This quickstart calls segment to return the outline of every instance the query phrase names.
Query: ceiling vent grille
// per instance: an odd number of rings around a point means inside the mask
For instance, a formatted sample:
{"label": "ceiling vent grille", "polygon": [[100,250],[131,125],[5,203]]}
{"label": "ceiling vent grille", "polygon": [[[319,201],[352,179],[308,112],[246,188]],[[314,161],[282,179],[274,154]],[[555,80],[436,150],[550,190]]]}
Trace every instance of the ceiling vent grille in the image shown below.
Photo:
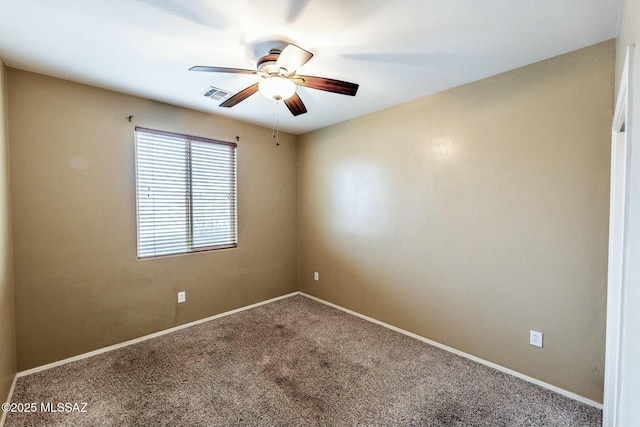
{"label": "ceiling vent grille", "polygon": [[214,100],[220,100],[228,98],[231,94],[231,93],[222,89],[211,86],[202,94],[206,97],[210,98]]}

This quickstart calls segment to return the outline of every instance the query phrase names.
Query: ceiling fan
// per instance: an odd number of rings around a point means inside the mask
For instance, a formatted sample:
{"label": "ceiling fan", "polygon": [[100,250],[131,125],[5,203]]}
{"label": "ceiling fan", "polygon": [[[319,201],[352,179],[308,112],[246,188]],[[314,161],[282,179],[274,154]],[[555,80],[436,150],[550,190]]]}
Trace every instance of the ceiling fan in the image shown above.
{"label": "ceiling fan", "polygon": [[219,107],[232,107],[259,91],[266,97],[278,101],[282,100],[294,116],[306,113],[307,110],[303,102],[296,92],[296,85],[324,91],[346,95],[355,96],[359,86],[358,84],[327,78],[302,75],[297,74],[296,71],[313,57],[312,53],[292,44],[288,44],[284,49],[272,48],[268,54],[257,60],[257,70],[204,66],[192,66],[189,71],[196,71],[243,74],[256,74],[260,76],[260,81],[242,90],[221,103]]}

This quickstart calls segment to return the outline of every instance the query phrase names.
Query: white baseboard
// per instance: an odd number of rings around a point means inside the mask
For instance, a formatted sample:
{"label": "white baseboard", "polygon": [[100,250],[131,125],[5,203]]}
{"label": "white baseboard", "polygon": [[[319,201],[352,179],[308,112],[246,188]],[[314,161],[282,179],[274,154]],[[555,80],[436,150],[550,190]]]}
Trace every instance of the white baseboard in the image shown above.
{"label": "white baseboard", "polygon": [[[337,309],[426,343],[481,364],[524,380],[601,410],[603,405],[595,401],[526,375],[453,348],[402,329],[337,305],[300,291],[291,293],[243,307],[178,326],[117,344],[41,366],[19,372],[15,376],[9,395],[9,402],[12,397],[17,378],[23,376],[42,371],[107,352],[134,344],[216,319],[296,295],[300,295]],[[6,414],[2,413],[0,420],[0,427],[3,426]]]}
{"label": "white baseboard", "polygon": [[49,369],[69,363],[104,353],[154,338],[203,323],[253,308],[299,294],[299,292],[295,292],[284,295],[229,311],[164,330],[103,348],[40,366],[23,371],[17,373],[16,377],[20,377]]}
{"label": "white baseboard", "polygon": [[371,322],[408,336],[449,352],[505,373],[516,377],[570,398],[601,410],[603,409],[603,404],[597,402],[577,394],[518,372],[496,364],[472,355],[410,332],[359,313],[321,299],[303,292],[298,292],[298,294],[358,317]]}
{"label": "white baseboard", "polygon": [[[11,402],[18,376],[17,374],[15,375],[7,397],[6,402]],[[0,427],[3,427],[4,425],[7,414],[7,412],[1,411],[0,412]]]}

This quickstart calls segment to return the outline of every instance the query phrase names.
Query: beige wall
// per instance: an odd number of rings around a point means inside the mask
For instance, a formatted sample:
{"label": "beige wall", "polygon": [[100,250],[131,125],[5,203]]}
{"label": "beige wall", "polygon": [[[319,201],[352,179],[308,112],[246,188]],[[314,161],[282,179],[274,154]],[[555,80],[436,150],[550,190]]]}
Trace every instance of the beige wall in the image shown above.
{"label": "beige wall", "polygon": [[[14,274],[16,301],[16,331],[18,370],[27,369],[294,291],[297,287],[296,216],[296,137],[282,134],[280,147],[275,147],[268,129],[96,88],[8,68],[9,131],[14,248]],[[135,125],[230,141],[238,135],[239,244],[235,249],[143,260],[137,260],[133,130]],[[187,303],[177,305],[177,291],[186,291]],[[133,124],[128,122],[128,115],[136,116]]]}
{"label": "beige wall", "polygon": [[[605,328],[610,125],[612,121],[614,73],[614,41],[610,41],[304,135],[299,148],[298,216],[299,238],[299,287],[303,291],[597,401],[602,401]],[[543,350],[528,345],[530,328],[545,333]],[[318,283],[313,280],[314,270],[321,274]]]}
{"label": "beige wall", "polygon": [[636,0],[623,0],[622,3],[619,32],[617,43],[616,81],[619,88],[628,44],[635,44],[631,90],[629,97],[632,106],[631,119],[625,126],[629,134],[630,148],[627,208],[628,212],[627,221],[627,259],[634,261],[626,263],[625,272],[627,285],[624,295],[622,320],[623,326],[621,341],[620,368],[621,382],[619,386],[620,396],[617,408],[619,426],[636,425],[640,417],[640,363],[640,337],[638,333],[640,329],[640,285],[640,265],[637,261],[640,257],[640,58],[640,3]]}
{"label": "beige wall", "polygon": [[16,353],[14,323],[14,304],[12,268],[11,235],[9,197],[8,155],[7,138],[7,113],[6,90],[6,68],[0,57],[0,402],[4,402],[9,392],[16,370]]}

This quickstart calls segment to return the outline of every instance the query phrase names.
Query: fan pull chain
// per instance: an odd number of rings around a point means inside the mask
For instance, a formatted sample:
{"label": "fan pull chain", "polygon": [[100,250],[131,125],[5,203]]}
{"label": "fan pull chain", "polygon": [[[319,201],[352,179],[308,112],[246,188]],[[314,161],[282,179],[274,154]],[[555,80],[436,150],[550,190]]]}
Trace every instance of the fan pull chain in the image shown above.
{"label": "fan pull chain", "polygon": [[279,146],[279,116],[278,105],[279,99],[275,99],[274,108],[274,114],[273,112],[274,120],[272,130],[272,136],[276,141],[276,146]]}
{"label": "fan pull chain", "polygon": [[276,119],[276,113],[277,103],[278,102],[274,103],[274,107],[272,115],[272,138],[275,139],[276,137],[275,131]]}

